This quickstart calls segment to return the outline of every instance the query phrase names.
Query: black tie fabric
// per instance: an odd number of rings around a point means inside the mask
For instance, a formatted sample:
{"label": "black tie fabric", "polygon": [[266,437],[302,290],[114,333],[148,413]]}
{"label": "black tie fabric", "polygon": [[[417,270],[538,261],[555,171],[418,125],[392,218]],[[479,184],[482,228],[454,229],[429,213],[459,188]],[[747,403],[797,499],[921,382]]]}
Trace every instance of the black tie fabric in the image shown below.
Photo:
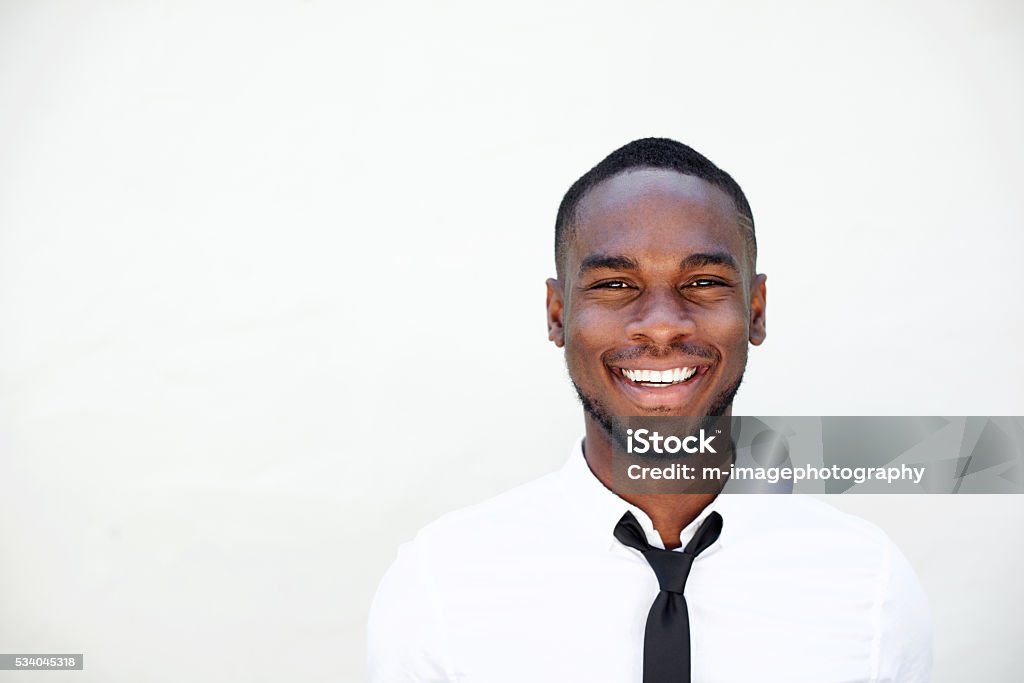
{"label": "black tie fabric", "polygon": [[643,683],[690,683],[691,676],[689,619],[686,601],[683,592],[694,558],[718,540],[723,524],[722,516],[714,511],[709,514],[681,553],[651,546],[642,527],[631,512],[627,511],[614,528],[614,537],[622,543],[641,552],[655,573],[661,589],[649,611],[644,638]]}

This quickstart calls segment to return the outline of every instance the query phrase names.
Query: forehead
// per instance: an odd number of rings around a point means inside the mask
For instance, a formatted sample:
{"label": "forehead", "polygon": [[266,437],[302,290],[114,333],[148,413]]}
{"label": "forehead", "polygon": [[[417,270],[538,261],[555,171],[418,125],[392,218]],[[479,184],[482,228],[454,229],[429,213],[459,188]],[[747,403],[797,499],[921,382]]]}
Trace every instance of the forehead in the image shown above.
{"label": "forehead", "polygon": [[706,181],[671,170],[643,168],[623,172],[600,183],[584,196],[578,205],[568,256],[568,271],[575,272],[583,258],[591,254],[630,255],[642,264],[663,260],[675,262],[689,254],[710,251],[727,251],[739,264],[745,260],[745,245],[734,203],[726,193]]}

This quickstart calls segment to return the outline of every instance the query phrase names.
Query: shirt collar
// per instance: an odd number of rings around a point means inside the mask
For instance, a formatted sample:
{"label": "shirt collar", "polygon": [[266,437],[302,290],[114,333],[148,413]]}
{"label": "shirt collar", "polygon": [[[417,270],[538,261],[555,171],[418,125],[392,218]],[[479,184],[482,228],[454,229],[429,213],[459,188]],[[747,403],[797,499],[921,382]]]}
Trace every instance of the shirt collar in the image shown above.
{"label": "shirt collar", "polygon": [[[573,444],[567,461],[559,473],[560,482],[566,493],[565,501],[580,528],[580,533],[607,549],[617,548],[621,546],[612,533],[616,525],[626,511],[631,511],[645,532],[649,543],[656,547],[664,547],[660,537],[648,515],[644,511],[623,499],[609,489],[594,475],[586,461],[583,450],[584,436],[580,436]],[[727,521],[729,514],[722,509],[729,506],[728,496],[719,495],[688,525],[682,531],[679,537],[683,548],[692,537],[711,511],[718,510]]]}

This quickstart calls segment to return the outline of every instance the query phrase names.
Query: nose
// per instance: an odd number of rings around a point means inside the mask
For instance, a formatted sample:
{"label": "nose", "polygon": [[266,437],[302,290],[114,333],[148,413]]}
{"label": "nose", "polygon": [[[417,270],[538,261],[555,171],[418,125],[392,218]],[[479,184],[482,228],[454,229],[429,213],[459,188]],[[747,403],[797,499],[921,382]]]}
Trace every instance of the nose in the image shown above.
{"label": "nose", "polygon": [[677,339],[691,337],[696,331],[696,323],[690,309],[691,304],[674,288],[651,289],[647,290],[633,302],[634,310],[626,326],[626,332],[631,340],[645,341],[665,347]]}

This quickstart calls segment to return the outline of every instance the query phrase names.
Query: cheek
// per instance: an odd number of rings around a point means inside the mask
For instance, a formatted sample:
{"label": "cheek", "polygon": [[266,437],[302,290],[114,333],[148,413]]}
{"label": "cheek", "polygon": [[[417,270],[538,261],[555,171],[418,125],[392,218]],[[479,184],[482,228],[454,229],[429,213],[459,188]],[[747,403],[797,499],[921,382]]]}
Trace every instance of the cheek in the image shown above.
{"label": "cheek", "polygon": [[609,339],[613,339],[620,328],[620,324],[616,317],[600,307],[581,307],[572,312],[567,319],[567,339],[571,339],[578,345],[588,347],[600,346],[607,343]]}
{"label": "cheek", "polygon": [[567,317],[565,332],[565,352],[567,361],[571,368],[582,369],[592,364],[600,362],[601,352],[615,345],[616,333],[621,328],[616,318],[598,309],[591,308],[578,311]]}
{"label": "cheek", "polygon": [[717,309],[703,311],[697,320],[699,332],[705,339],[712,340],[721,347],[733,351],[740,349],[746,349],[749,340],[748,317],[745,309],[738,307],[724,307]]}

